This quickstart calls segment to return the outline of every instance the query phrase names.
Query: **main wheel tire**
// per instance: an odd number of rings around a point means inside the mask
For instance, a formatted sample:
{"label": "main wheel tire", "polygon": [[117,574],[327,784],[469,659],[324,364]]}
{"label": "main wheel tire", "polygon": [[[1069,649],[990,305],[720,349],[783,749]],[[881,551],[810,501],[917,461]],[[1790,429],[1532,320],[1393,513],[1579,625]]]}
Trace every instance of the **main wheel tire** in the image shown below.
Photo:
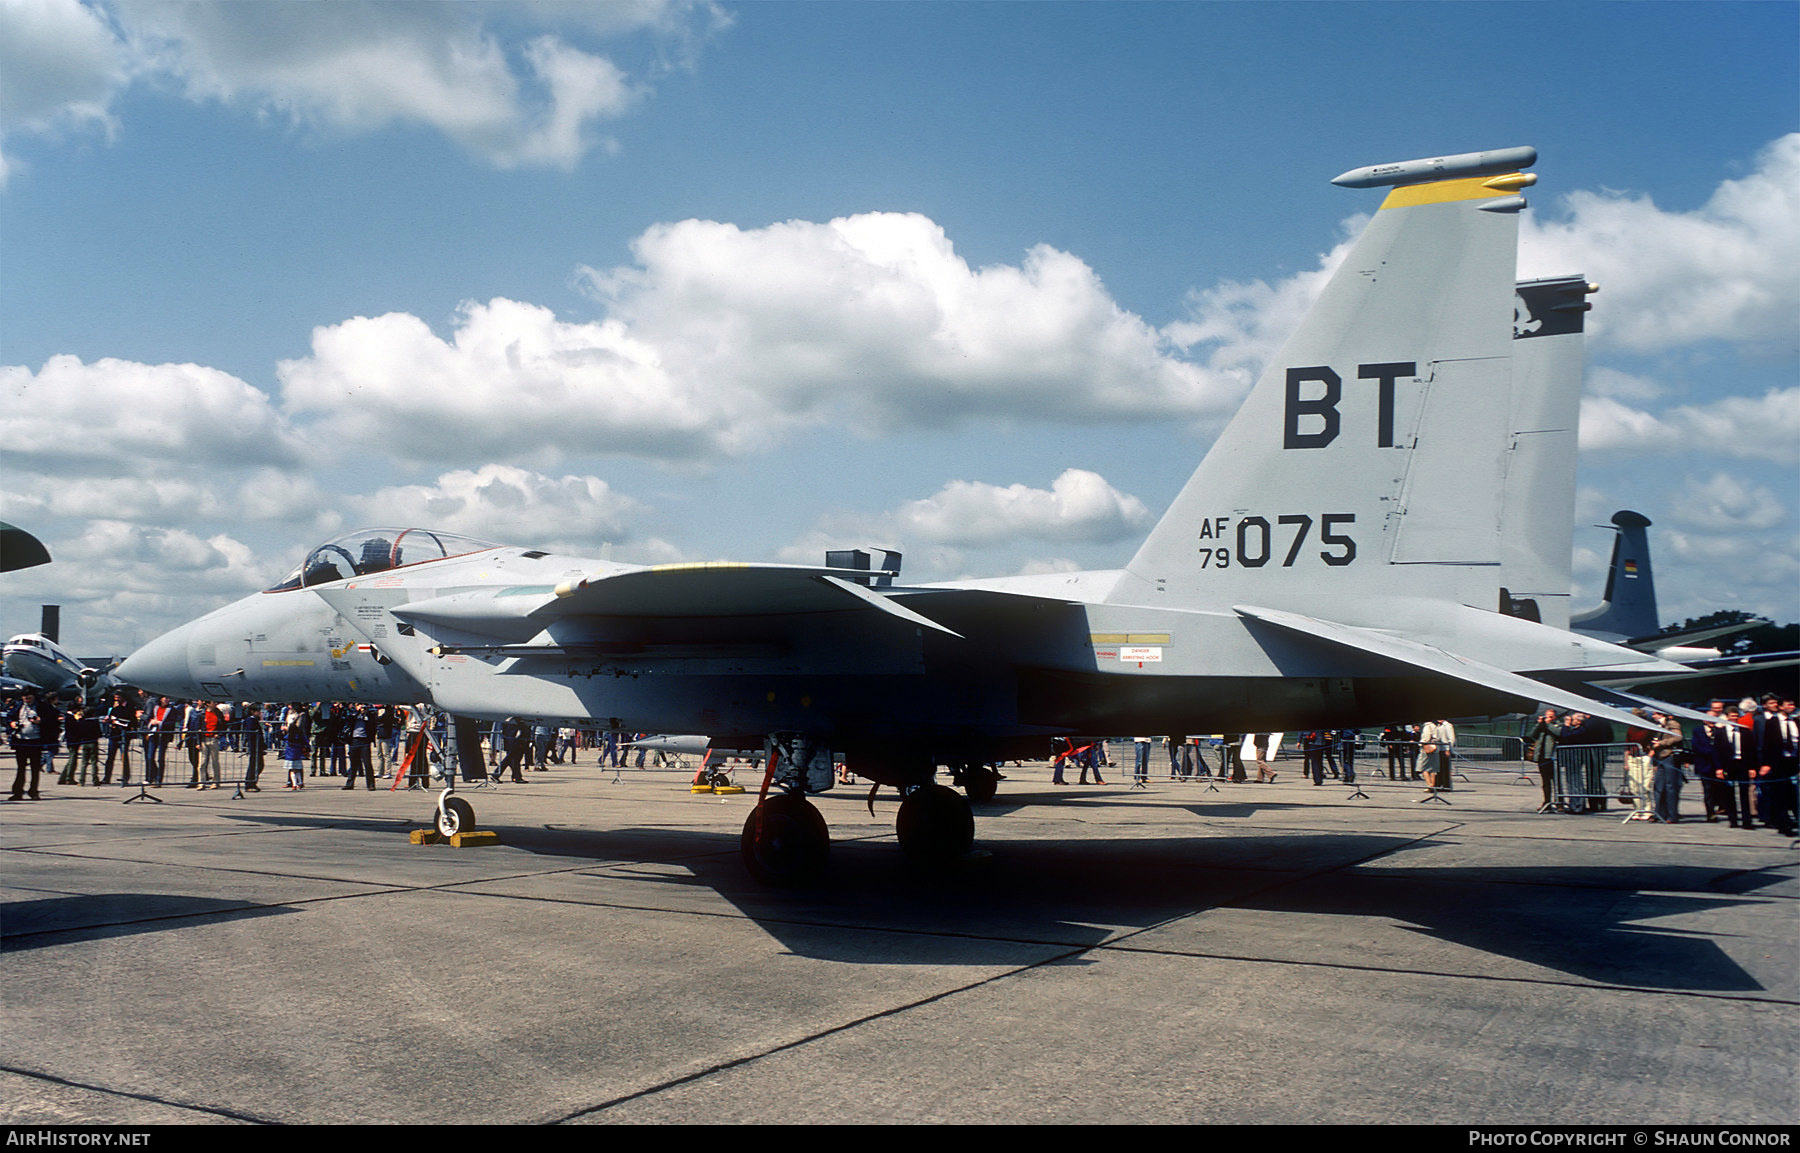
{"label": "main wheel tire", "polygon": [[472,806],[459,798],[452,797],[443,801],[436,815],[435,821],[438,832],[445,837],[451,837],[461,833],[468,833],[475,829],[475,815]]}
{"label": "main wheel tire", "polygon": [[741,837],[741,853],[745,866],[754,878],[765,884],[781,886],[803,884],[815,880],[823,874],[829,854],[830,841],[828,828],[822,816],[803,796],[779,795],[764,799],[748,816]]}
{"label": "main wheel tire", "polygon": [[992,800],[997,793],[998,783],[998,774],[989,766],[977,763],[972,763],[963,767],[962,776],[962,784],[969,801],[978,804]]}
{"label": "main wheel tire", "polygon": [[919,787],[904,799],[897,814],[896,830],[902,851],[911,863],[926,868],[940,868],[966,855],[973,846],[973,817],[968,801],[952,789],[934,783]]}

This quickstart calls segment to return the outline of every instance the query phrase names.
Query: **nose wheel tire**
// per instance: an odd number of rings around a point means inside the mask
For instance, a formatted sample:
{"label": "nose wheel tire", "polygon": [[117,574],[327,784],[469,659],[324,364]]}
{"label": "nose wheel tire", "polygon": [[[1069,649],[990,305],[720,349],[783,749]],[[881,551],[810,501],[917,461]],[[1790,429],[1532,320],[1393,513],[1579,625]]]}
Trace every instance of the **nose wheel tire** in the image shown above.
{"label": "nose wheel tire", "polygon": [[748,871],[761,883],[780,886],[805,884],[823,875],[829,853],[829,832],[823,817],[803,796],[779,795],[765,799],[749,814],[741,838],[741,854]]}
{"label": "nose wheel tire", "polygon": [[936,783],[918,787],[904,799],[897,814],[896,829],[901,849],[910,863],[925,868],[942,867],[966,855],[973,846],[973,816],[968,802],[954,790]]}
{"label": "nose wheel tire", "polygon": [[435,816],[435,822],[438,832],[445,837],[451,837],[461,833],[468,833],[475,829],[475,815],[472,806],[459,798],[452,797],[444,800]]}

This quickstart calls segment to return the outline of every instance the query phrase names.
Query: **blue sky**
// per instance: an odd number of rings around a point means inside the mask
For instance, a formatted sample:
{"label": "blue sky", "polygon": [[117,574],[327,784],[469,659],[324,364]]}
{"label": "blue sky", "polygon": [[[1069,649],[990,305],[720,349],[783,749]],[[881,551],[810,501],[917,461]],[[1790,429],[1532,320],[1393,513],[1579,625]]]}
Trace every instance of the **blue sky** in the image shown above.
{"label": "blue sky", "polygon": [[[426,521],[477,535],[639,561],[716,558],[811,560],[827,545],[894,544],[917,579],[1121,565],[1188,475],[1374,194],[1332,188],[1331,175],[1364,164],[1520,143],[1540,149],[1522,272],[1598,279],[1578,497],[1583,525],[1630,506],[1650,516],[1665,619],[1734,606],[1800,619],[1800,76],[1800,5],[1760,4],[205,4],[0,0],[0,515],[43,536],[58,562],[4,578],[0,629],[35,628],[39,602],[63,603],[65,639],[84,653],[117,652],[284,573],[312,542],[358,524]],[[1596,599],[1609,534],[1584,528],[1576,536],[1577,604]]]}

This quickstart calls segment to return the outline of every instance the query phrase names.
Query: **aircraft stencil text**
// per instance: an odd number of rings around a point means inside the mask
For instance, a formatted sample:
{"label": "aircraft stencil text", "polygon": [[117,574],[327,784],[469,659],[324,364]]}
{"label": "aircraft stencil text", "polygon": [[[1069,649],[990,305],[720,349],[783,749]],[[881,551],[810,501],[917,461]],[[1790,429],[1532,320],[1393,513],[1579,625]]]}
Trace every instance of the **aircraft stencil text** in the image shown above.
{"label": "aircraft stencil text", "polygon": [[[1260,515],[1237,516],[1223,516],[1203,518],[1198,536],[1202,568],[1228,568],[1234,564],[1244,568],[1262,568],[1279,556],[1279,567],[1293,567],[1300,558],[1316,520],[1310,514],[1277,514],[1272,527],[1270,519]],[[1318,558],[1331,567],[1341,567],[1353,563],[1357,553],[1355,541],[1346,533],[1337,530],[1355,522],[1355,513],[1323,513],[1318,519],[1318,542],[1328,547],[1317,551]]]}
{"label": "aircraft stencil text", "polygon": [[[1340,430],[1339,404],[1342,398],[1343,386],[1341,376],[1327,365],[1287,368],[1284,413],[1283,449],[1323,448],[1336,439]],[[1416,376],[1416,362],[1382,362],[1358,365],[1357,379],[1377,382],[1377,446],[1393,448],[1395,434],[1396,380]]]}

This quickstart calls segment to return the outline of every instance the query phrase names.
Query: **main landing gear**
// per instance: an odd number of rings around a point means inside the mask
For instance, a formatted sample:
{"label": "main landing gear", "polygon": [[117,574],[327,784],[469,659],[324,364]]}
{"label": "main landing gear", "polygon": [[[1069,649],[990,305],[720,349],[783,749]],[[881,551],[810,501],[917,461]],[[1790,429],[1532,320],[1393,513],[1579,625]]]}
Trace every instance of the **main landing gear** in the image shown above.
{"label": "main landing gear", "polygon": [[970,802],[980,804],[992,800],[996,794],[1000,777],[998,770],[987,764],[975,761],[966,761],[952,764],[950,770],[952,782],[964,790]]}
{"label": "main landing gear", "polygon": [[[834,781],[832,752],[801,736],[784,734],[770,738],[765,797],[746,819],[739,846],[747,870],[761,882],[778,885],[803,884],[822,876],[829,854],[830,840],[826,822],[806,796],[830,788]],[[911,866],[929,870],[940,869],[966,856],[973,847],[974,823],[969,801],[960,793],[931,780],[935,767],[923,753],[905,757],[862,761],[851,766],[858,775],[902,790],[903,798],[896,817],[896,833],[904,856]],[[955,766],[962,785],[974,795],[993,796],[994,774],[989,767],[972,761]]]}
{"label": "main landing gear", "polygon": [[902,852],[911,864],[928,869],[941,868],[966,855],[972,849],[974,832],[973,815],[967,800],[950,788],[932,782],[915,787],[906,793],[897,815],[896,830]]}
{"label": "main landing gear", "polygon": [[[740,841],[740,853],[747,870],[760,882],[776,886],[801,885],[821,879],[828,861],[831,838],[824,818],[803,794],[793,793],[768,796],[746,818]],[[896,816],[896,831],[902,853],[910,865],[928,871],[940,870],[967,856],[974,844],[974,817],[968,801],[954,789],[932,782],[907,789]]]}
{"label": "main landing gear", "polygon": [[829,853],[830,841],[827,825],[817,809],[801,793],[768,796],[752,810],[745,823],[741,838],[740,851],[744,864],[753,877],[762,883],[781,886],[810,883],[823,875]]}

